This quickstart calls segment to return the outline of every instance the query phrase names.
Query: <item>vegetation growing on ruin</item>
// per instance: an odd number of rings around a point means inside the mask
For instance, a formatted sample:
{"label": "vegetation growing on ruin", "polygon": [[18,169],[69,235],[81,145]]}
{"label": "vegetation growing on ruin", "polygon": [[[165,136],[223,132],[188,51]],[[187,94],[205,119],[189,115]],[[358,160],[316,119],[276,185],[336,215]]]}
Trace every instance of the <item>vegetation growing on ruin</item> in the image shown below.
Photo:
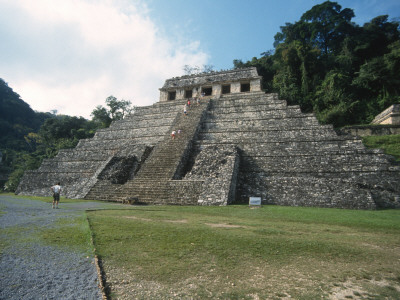
{"label": "vegetation growing on ruin", "polygon": [[396,160],[400,162],[400,135],[387,135],[383,136],[369,136],[363,137],[363,142],[367,147],[372,148],[379,148],[384,150],[386,154],[393,155],[396,159]]}
{"label": "vegetation growing on ruin", "polygon": [[102,260],[113,297],[151,298],[164,299],[170,298],[257,299],[278,299],[284,297],[299,299],[327,298],[336,293],[345,293],[341,296],[353,296],[357,293],[365,298],[380,298],[395,299],[400,297],[400,275],[398,246],[400,242],[400,210],[362,211],[297,207],[264,206],[257,209],[250,209],[246,206],[210,207],[152,207],[144,206],[122,211],[118,210],[87,212],[94,239],[96,252]]}

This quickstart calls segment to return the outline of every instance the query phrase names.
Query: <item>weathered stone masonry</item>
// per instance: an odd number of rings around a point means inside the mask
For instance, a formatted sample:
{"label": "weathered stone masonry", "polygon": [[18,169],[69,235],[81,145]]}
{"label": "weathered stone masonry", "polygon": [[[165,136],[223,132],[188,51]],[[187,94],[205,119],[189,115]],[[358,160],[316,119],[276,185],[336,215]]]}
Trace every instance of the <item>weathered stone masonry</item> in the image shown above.
{"label": "weathered stone masonry", "polygon": [[218,98],[225,94],[233,94],[245,92],[255,92],[261,90],[261,78],[258,74],[255,68],[246,68],[248,69],[232,70],[221,72],[214,72],[191,76],[189,75],[166,80],[165,84],[160,90],[160,102],[183,99],[194,97],[201,97],[202,94],[216,98]]}
{"label": "weathered stone masonry", "polygon": [[[38,170],[26,172],[17,191],[21,194],[38,195],[49,195],[49,186],[61,180],[66,197],[137,203],[200,205],[224,205],[234,202],[247,202],[249,196],[261,196],[263,203],[296,206],[310,206],[367,209],[400,207],[400,166],[380,150],[366,149],[359,138],[348,135],[337,135],[331,125],[320,125],[313,114],[303,114],[297,106],[289,106],[274,94],[265,94],[260,89],[260,79],[255,68],[242,69],[173,78],[168,80],[160,90],[160,101],[154,105],[140,108],[132,115],[121,121],[115,122],[108,129],[99,130],[92,139],[82,140],[74,150],[61,150],[56,158],[44,161]],[[197,97],[206,94],[199,105],[193,104],[188,111],[188,116],[183,115],[183,106],[188,97]],[[173,141],[170,136],[171,131],[180,129],[184,132]]]}

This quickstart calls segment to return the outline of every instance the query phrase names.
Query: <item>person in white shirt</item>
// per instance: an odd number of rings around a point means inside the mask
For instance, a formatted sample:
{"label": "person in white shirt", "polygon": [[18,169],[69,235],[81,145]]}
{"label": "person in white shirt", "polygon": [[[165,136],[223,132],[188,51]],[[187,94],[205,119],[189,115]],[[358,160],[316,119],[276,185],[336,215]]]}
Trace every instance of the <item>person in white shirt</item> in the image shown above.
{"label": "person in white shirt", "polygon": [[58,209],[58,205],[60,198],[61,189],[60,182],[57,183],[57,184],[51,187],[51,191],[53,192],[53,202],[52,207],[53,209],[56,208]]}

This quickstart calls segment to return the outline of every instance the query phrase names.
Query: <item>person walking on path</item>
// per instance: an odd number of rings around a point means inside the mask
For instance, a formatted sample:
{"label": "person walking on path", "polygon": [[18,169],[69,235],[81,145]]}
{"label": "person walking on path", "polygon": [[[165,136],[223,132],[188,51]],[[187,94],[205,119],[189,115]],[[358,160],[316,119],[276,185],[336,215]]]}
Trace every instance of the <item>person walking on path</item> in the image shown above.
{"label": "person walking on path", "polygon": [[58,209],[58,205],[60,198],[61,189],[60,182],[57,183],[57,184],[51,187],[51,191],[53,192],[53,200],[52,207],[54,210],[54,208]]}

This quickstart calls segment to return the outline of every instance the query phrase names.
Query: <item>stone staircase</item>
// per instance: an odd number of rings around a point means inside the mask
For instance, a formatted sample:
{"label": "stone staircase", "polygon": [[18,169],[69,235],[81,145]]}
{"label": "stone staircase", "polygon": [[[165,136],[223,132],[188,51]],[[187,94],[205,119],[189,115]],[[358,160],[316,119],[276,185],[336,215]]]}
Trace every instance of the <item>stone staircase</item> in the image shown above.
{"label": "stone staircase", "polygon": [[[109,128],[97,130],[94,137],[80,140],[77,146],[73,149],[61,149],[55,158],[44,160],[39,169],[26,171],[18,187],[16,193],[24,195],[51,196],[49,187],[60,181],[63,188],[63,196],[70,198],[84,198],[91,189],[100,189],[101,185],[107,185],[109,183],[97,180],[97,176],[114,156],[119,155],[127,148],[130,152],[136,146],[154,146],[162,140],[174,121],[178,110],[178,102],[172,102],[142,107],[138,107],[134,113],[121,120],[113,122]],[[134,151],[137,157],[141,156],[140,151]],[[123,157],[127,153],[122,153]]]}
{"label": "stone staircase", "polygon": [[[110,184],[109,182],[99,181],[97,185],[86,195],[85,199],[92,199],[132,203],[173,204],[197,204],[197,200],[196,195],[191,195],[192,203],[188,203],[179,198],[185,197],[185,192],[195,194],[200,192],[200,188],[190,188],[194,185],[198,187],[200,184],[196,182],[192,184],[186,182],[186,184],[178,183],[182,186],[180,194],[175,187],[170,187],[174,179],[179,179],[183,176],[184,169],[192,149],[192,145],[201,124],[202,119],[210,102],[205,101],[200,104],[192,104],[188,111],[187,115],[183,115],[183,104],[182,110],[178,112],[175,120],[162,141],[155,146],[152,152],[133,179],[129,180],[124,184]],[[176,131],[181,130],[180,134],[177,133],[174,139],[169,135],[174,130]]]}

